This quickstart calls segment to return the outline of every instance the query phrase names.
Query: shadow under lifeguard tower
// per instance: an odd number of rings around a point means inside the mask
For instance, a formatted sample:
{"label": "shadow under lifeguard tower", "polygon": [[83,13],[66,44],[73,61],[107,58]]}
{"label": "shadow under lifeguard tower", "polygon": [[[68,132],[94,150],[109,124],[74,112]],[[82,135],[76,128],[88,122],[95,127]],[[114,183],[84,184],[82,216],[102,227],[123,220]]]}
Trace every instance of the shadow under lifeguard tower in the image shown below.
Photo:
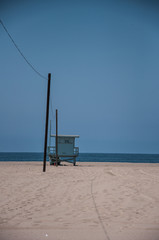
{"label": "shadow under lifeguard tower", "polygon": [[[68,163],[73,163],[74,167],[76,164],[76,158],[79,154],[79,148],[77,147],[75,147],[75,139],[80,137],[78,136],[80,135],[58,135],[57,140],[57,148],[56,145],[56,135],[51,135],[50,133],[50,143],[48,147],[48,153],[50,164],[50,165],[54,165],[57,163],[59,166],[61,162],[61,161],[70,162]],[[57,154],[56,152],[57,149]]]}

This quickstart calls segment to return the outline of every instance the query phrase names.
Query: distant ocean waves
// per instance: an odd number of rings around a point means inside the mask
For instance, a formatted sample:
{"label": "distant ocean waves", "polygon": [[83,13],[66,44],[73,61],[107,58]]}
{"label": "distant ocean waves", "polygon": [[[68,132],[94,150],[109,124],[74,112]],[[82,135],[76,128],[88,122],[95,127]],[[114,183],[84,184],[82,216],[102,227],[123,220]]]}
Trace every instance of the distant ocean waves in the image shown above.
{"label": "distant ocean waves", "polygon": [[78,158],[78,161],[85,162],[119,162],[144,163],[159,163],[159,154],[119,154],[109,153],[105,154],[101,153],[94,154],[96,153],[81,153]]}
{"label": "distant ocean waves", "polygon": [[2,153],[1,151],[0,156],[0,161],[43,161],[43,153],[32,153],[26,152],[28,153],[22,152],[12,152],[6,153],[8,152],[4,153],[4,152]]}
{"label": "distant ocean waves", "polygon": [[[104,153],[80,153],[77,159],[78,162],[122,162],[141,163],[159,163],[159,154],[114,154],[108,153],[110,154]],[[43,153],[21,153],[23,152],[6,153],[2,152],[4,153],[0,153],[0,161],[43,161]],[[49,160],[48,157],[47,160]]]}

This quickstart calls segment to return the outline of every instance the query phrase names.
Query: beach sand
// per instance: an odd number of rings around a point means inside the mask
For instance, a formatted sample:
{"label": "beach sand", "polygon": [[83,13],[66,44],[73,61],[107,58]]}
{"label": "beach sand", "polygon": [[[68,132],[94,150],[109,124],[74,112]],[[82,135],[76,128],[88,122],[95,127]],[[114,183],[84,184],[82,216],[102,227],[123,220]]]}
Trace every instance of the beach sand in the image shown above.
{"label": "beach sand", "polygon": [[123,163],[78,163],[75,167],[67,163],[63,166],[56,167],[50,166],[47,162],[46,173],[42,172],[43,166],[43,162],[0,162],[0,240],[100,240],[159,240],[159,164]]}

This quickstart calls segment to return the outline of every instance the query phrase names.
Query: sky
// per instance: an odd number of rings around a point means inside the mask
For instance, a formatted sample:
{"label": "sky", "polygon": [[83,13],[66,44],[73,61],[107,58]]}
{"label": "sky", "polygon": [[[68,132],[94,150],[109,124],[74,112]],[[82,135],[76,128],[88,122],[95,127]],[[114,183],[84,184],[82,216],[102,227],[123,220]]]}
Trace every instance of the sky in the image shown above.
{"label": "sky", "polygon": [[64,1],[10,0],[0,0],[0,17],[17,45],[26,58],[46,79],[40,77],[26,62],[19,53],[0,24],[0,137],[0,152],[42,152],[44,148],[45,122],[46,110],[47,84],[48,73],[51,73],[50,119],[52,123],[52,133],[55,133],[55,110],[58,109],[58,130],[59,134],[68,134],[81,135],[77,143],[81,152],[104,153],[159,153],[159,110],[158,106],[159,100],[159,5],[157,1],[128,0],[83,1],[73,0]]}

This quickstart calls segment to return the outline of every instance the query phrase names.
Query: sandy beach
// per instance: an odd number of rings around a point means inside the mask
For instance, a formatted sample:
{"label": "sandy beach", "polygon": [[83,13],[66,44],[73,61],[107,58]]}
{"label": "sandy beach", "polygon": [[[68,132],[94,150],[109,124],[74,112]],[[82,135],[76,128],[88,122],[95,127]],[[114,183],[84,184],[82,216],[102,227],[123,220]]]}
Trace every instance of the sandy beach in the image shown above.
{"label": "sandy beach", "polygon": [[0,240],[74,240],[159,240],[159,164],[105,163],[78,163],[75,167],[70,164],[66,164],[58,167],[47,165],[46,172],[42,173],[42,162],[0,162],[0,183],[1,187],[0,206]]}

